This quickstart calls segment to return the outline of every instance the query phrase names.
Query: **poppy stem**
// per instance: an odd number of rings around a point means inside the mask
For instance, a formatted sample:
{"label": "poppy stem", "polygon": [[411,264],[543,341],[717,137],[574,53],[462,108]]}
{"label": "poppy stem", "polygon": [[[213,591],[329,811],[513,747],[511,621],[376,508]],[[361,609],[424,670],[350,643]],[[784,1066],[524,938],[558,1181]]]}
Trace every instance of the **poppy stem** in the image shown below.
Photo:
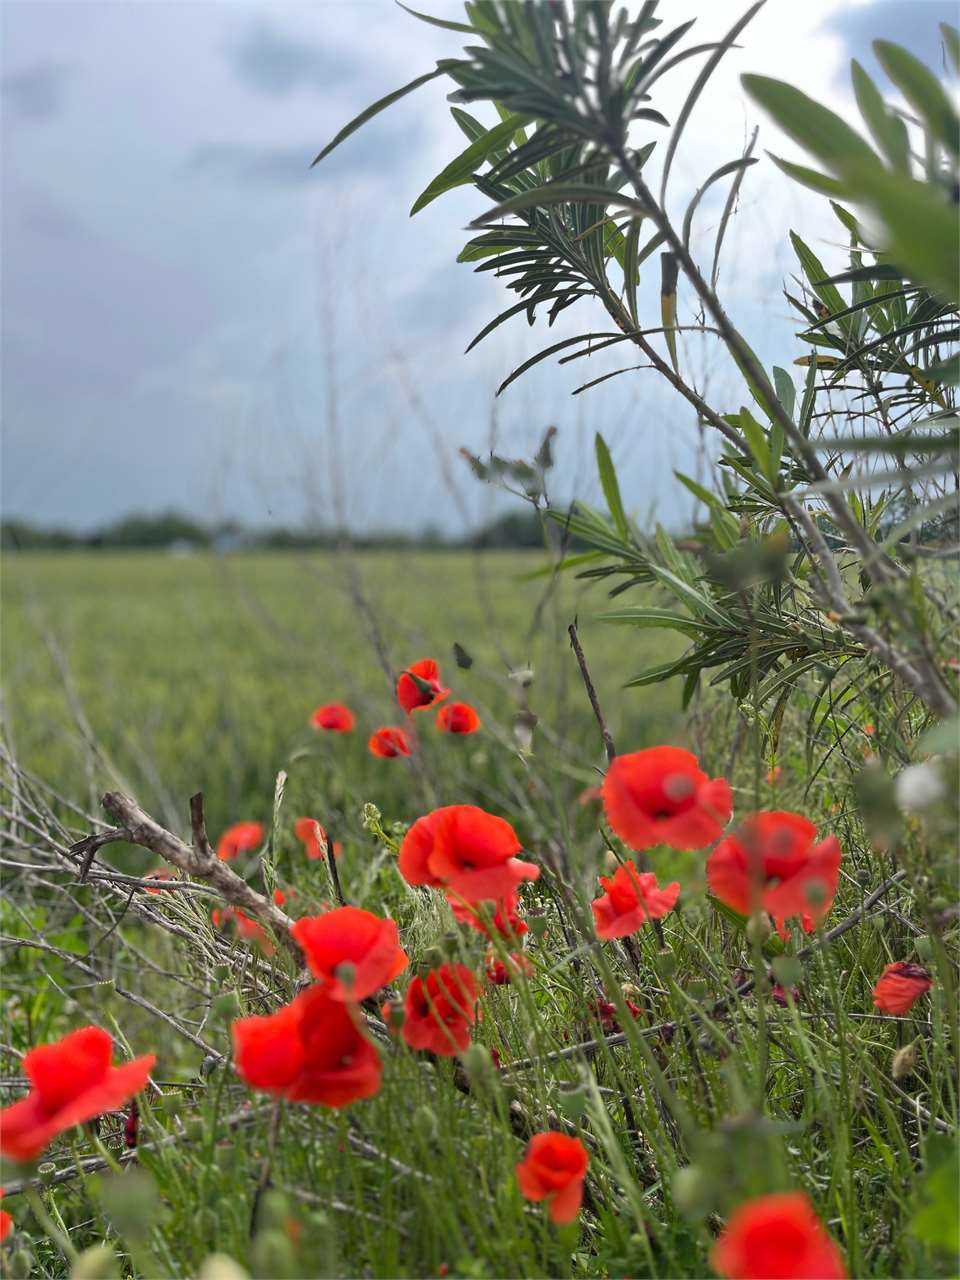
{"label": "poppy stem", "polygon": [[592,709],[600,730],[608,763],[612,762],[616,755],[615,745],[603,715],[582,647],[579,640],[576,620],[568,625],[568,635],[580,669],[581,675]]}

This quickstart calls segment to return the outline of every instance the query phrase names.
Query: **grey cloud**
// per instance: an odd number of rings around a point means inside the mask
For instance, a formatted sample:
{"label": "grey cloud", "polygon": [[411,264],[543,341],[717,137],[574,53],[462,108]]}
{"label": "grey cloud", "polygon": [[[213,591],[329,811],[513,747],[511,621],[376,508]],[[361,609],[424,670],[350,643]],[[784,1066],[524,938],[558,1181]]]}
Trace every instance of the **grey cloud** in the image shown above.
{"label": "grey cloud", "polygon": [[65,86],[72,69],[67,63],[45,62],[5,75],[0,83],[5,106],[21,119],[38,122],[48,120],[59,114],[63,107]]}
{"label": "grey cloud", "polygon": [[[824,25],[843,39],[849,55],[861,61],[872,75],[877,77],[884,93],[888,84],[872,53],[871,42],[878,38],[902,45],[927,65],[940,72],[944,69],[939,22],[956,24],[956,7],[952,0],[875,0],[869,4],[841,8],[831,15]],[[848,83],[848,65],[845,59],[838,72],[838,79]]]}
{"label": "grey cloud", "polygon": [[243,182],[267,182],[283,185],[295,185],[305,181],[310,175],[309,166],[312,155],[310,147],[275,147],[236,143],[212,143],[196,148],[191,155],[187,166],[193,171]]}
{"label": "grey cloud", "polygon": [[47,191],[36,189],[23,193],[18,202],[19,222],[24,229],[35,234],[55,239],[85,239],[89,233],[87,227],[68,206],[55,195]]}
{"label": "grey cloud", "polygon": [[285,35],[266,22],[260,22],[252,28],[242,41],[228,50],[228,57],[237,75],[249,86],[261,93],[274,97],[283,97],[303,87],[320,92],[343,80],[348,68],[342,55]]}

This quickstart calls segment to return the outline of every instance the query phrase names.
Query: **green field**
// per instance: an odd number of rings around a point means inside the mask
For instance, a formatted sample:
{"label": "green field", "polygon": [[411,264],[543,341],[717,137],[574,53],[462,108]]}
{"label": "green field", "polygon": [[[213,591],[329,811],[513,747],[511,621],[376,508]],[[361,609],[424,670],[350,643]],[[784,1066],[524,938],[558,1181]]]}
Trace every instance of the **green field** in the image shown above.
{"label": "green field", "polygon": [[[8,557],[3,575],[5,720],[20,763],[68,796],[94,805],[99,789],[120,786],[175,827],[183,824],[188,795],[202,788],[212,831],[243,817],[270,818],[276,773],[285,768],[295,789],[339,827],[354,827],[362,800],[373,799],[402,818],[416,812],[405,762],[373,760],[364,747],[369,730],[399,720],[388,676],[421,656],[435,656],[455,696],[478,707],[484,732],[464,742],[439,737],[429,724],[424,736],[425,766],[441,799],[452,799],[465,774],[498,743],[509,757],[522,690],[509,671],[533,669],[528,705],[539,719],[532,750],[559,760],[570,790],[588,785],[601,758],[598,737],[565,632],[576,615],[612,731],[624,748],[644,746],[678,731],[679,685],[621,692],[625,676],[678,652],[678,641],[667,633],[630,633],[590,620],[608,606],[602,589],[585,590],[569,576],[528,579],[546,560],[533,553],[394,552],[178,556],[157,553],[37,554]],[[306,723],[314,705],[335,700],[347,702],[358,715],[358,732],[348,740],[314,735]],[[470,670],[457,670],[452,653],[456,641],[475,659]]]}

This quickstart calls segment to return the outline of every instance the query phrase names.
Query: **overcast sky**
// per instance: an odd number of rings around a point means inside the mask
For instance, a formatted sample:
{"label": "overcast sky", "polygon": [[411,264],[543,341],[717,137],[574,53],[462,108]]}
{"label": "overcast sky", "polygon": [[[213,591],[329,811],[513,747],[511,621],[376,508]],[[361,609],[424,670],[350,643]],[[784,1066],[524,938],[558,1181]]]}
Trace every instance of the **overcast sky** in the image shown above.
{"label": "overcast sky", "polygon": [[[514,300],[492,278],[455,263],[467,222],[484,204],[464,188],[409,219],[412,200],[466,141],[450,119],[443,82],[431,83],[368,126],[316,170],[308,162],[343,123],[376,98],[458,52],[458,36],[422,25],[387,0],[328,2],[5,0],[2,4],[2,304],[3,514],[84,528],[133,510],[177,508],[211,520],[234,515],[251,524],[346,521],[353,527],[460,529],[487,517],[501,499],[476,484],[458,454],[460,446],[529,455],[547,424],[559,427],[558,496],[597,497],[590,453],[596,428],[609,438],[630,507],[672,522],[687,508],[671,470],[698,468],[693,416],[648,370],[624,376],[572,400],[571,389],[619,364],[611,353],[559,368],[547,362],[493,400],[507,371],[551,341],[598,325],[588,303],[572,308],[563,329],[510,322],[468,356],[463,350],[482,324]],[[673,179],[674,211],[713,168],[738,155],[754,123],[761,123],[761,148],[798,155],[741,95],[737,76],[752,69],[787,79],[853,119],[848,60],[855,55],[875,70],[868,43],[881,34],[939,63],[937,20],[954,20],[951,0],[770,0],[713,80],[693,116]],[[724,260],[720,293],[764,361],[788,366],[799,351],[780,287],[793,266],[785,232],[792,225],[829,261],[841,231],[825,203],[787,182],[765,158],[750,171]],[[696,42],[720,37],[745,7],[743,0],[664,0],[660,13],[669,27],[697,13]],[[684,353],[718,405],[735,410],[745,397],[726,367],[700,339]],[[695,74],[691,61],[658,86],[657,106],[671,117]],[[718,203],[705,203],[692,243],[708,262],[718,213]],[[641,282],[643,316],[658,324],[658,272]],[[458,18],[460,5],[424,0],[416,7]]]}

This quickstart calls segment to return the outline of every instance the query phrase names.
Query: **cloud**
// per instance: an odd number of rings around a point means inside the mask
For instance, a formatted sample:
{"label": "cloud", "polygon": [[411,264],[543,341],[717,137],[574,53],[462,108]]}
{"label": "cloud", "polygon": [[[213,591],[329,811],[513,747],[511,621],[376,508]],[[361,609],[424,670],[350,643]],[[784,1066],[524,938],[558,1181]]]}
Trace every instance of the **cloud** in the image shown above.
{"label": "cloud", "polygon": [[0,82],[5,107],[22,120],[41,122],[57,116],[63,108],[65,84],[73,70],[68,64],[56,62],[44,62],[4,76]]}
{"label": "cloud", "polygon": [[89,234],[88,229],[67,204],[51,192],[36,188],[21,193],[18,202],[18,213],[21,226],[26,230],[35,234],[54,239],[85,239]]}
{"label": "cloud", "polygon": [[[903,46],[938,73],[942,72],[943,60],[939,22],[956,23],[956,8],[952,0],[872,0],[871,3],[844,7],[832,13],[823,25],[843,40],[848,54],[862,62],[871,75],[882,76],[881,70],[872,53],[871,44],[874,39],[884,39]],[[847,60],[843,60],[838,70],[838,79],[846,83],[849,76]],[[882,91],[887,95],[889,84],[884,75]]]}
{"label": "cloud", "polygon": [[350,65],[339,52],[324,49],[301,40],[287,37],[265,21],[253,26],[242,40],[227,51],[228,59],[239,78],[256,91],[275,98],[284,97],[302,88],[322,93],[345,78]]}
{"label": "cloud", "polygon": [[194,149],[187,166],[194,171],[217,177],[225,177],[242,182],[265,182],[284,185],[300,184],[310,177],[309,163],[312,158],[312,149],[309,145],[281,147],[239,143],[210,143]]}

